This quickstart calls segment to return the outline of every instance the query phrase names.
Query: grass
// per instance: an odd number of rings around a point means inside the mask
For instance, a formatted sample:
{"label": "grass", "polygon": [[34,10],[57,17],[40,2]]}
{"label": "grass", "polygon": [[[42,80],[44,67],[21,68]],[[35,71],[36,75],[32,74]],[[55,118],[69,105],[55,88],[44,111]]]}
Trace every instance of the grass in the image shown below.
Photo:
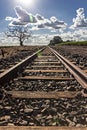
{"label": "grass", "polygon": [[76,45],[87,46],[87,41],[75,41],[77,42],[72,41],[70,42],[66,42],[58,44],[56,45]]}
{"label": "grass", "polygon": [[38,57],[43,55],[41,53],[40,51],[37,55]]}

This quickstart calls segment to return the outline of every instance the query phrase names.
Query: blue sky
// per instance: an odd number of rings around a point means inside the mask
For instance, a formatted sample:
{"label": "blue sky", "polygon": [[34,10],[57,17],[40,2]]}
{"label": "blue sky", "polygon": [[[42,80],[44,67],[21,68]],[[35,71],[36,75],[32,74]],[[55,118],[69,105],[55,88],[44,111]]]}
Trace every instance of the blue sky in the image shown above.
{"label": "blue sky", "polygon": [[[78,0],[32,0],[33,2],[33,6],[27,4],[26,6],[21,2],[18,1],[20,0],[0,0],[0,32],[2,32],[6,31],[6,29],[8,25],[10,22],[11,21],[6,21],[5,18],[9,16],[10,17],[17,18],[17,16],[14,10],[14,9],[16,6],[20,6],[24,9],[29,13],[30,13],[35,16],[36,14],[40,14],[40,15],[45,18],[43,19],[48,19],[48,21],[51,17],[55,17],[58,21],[65,21],[63,22],[67,24],[67,27],[64,33],[66,33],[68,31],[72,32],[69,27],[73,25],[73,28],[76,28],[77,32],[79,28],[80,30],[84,29],[82,30],[86,29],[83,27],[87,27],[86,23],[87,23],[86,19],[87,17],[87,2],[86,0],[82,1]],[[46,33],[50,34],[50,31],[48,30],[43,30],[45,31],[39,30],[39,32],[40,34],[40,31]],[[80,15],[82,17],[84,14],[84,19],[83,17],[81,21],[80,19]],[[72,22],[73,18],[75,18],[74,23],[73,20]],[[24,1],[28,1],[30,0],[26,0]],[[76,10],[78,10],[77,12],[76,14]],[[78,18],[77,16],[78,14]],[[81,9],[82,8],[84,9]],[[57,32],[58,34],[58,31]]]}
{"label": "blue sky", "polygon": [[[86,1],[74,0],[36,0],[37,3],[35,7],[33,8],[29,6],[29,8],[17,2],[15,1],[17,0],[0,0],[0,21],[1,23],[3,19],[3,23],[4,21],[6,16],[13,16],[14,18],[15,14],[14,10],[15,6],[19,5],[26,9],[29,12],[34,14],[38,13],[42,15],[47,18],[50,18],[52,16],[56,16],[58,19],[63,20],[70,25],[72,24],[72,20],[74,16],[75,18],[76,13],[76,9],[80,8],[84,8],[86,11],[87,7],[87,1],[85,0]],[[0,28],[3,28],[1,25]]]}
{"label": "blue sky", "polygon": [[[57,17],[66,19],[66,21],[68,17],[71,18],[75,15],[75,10],[79,8],[83,8],[82,7],[86,9],[87,7],[87,1],[85,0],[86,1],[74,0],[36,0],[37,3],[35,8],[34,6],[34,10],[32,7],[32,10],[29,6],[29,8],[27,7],[23,7],[28,11],[32,13],[42,13],[42,14],[47,16],[48,17],[53,16],[51,15],[56,15]],[[23,6],[22,4],[17,4],[19,3],[15,1],[17,0],[0,0],[0,19],[3,18],[4,18],[8,15],[13,14],[13,15],[15,14],[13,8],[14,10],[14,7],[18,5],[22,5]]]}

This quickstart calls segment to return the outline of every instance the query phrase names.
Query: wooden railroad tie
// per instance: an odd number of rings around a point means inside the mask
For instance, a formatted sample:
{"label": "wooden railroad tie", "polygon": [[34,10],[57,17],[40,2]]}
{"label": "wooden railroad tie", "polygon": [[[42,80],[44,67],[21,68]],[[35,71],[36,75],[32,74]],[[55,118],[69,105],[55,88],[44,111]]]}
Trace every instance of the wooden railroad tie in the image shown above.
{"label": "wooden railroad tie", "polygon": [[60,68],[58,69],[63,68],[63,66],[59,66],[51,65],[34,65],[30,67],[35,68]]}
{"label": "wooden railroad tie", "polygon": [[38,58],[55,58],[55,56],[38,56]]}
{"label": "wooden railroad tie", "polygon": [[59,77],[45,76],[26,76],[24,77],[20,77],[17,79],[22,80],[50,80],[63,81],[69,81],[72,80],[70,81],[74,80],[74,78],[66,77]]}
{"label": "wooden railroad tie", "polygon": [[47,73],[45,72],[50,73],[68,73],[68,71],[64,70],[32,70],[34,69],[30,70],[28,69],[24,71],[27,72],[43,72]]}
{"label": "wooden railroad tie", "polygon": [[64,126],[60,127],[56,126],[0,126],[0,130],[87,130],[87,127],[70,127]]}
{"label": "wooden railroad tie", "polygon": [[38,62],[51,62],[49,63],[54,62],[58,62],[58,60],[51,60],[47,59],[49,60],[41,59],[37,59],[33,61]]}
{"label": "wooden railroad tie", "polygon": [[17,98],[22,98],[35,99],[43,99],[41,98],[46,99],[53,99],[66,98],[75,98],[77,95],[78,94],[81,92],[75,92],[77,91],[71,92],[67,91],[63,92],[42,92],[38,91],[34,92],[26,91],[7,91],[7,95],[8,94],[12,95],[12,97]]}
{"label": "wooden railroad tie", "polygon": [[60,65],[62,63],[58,62],[48,62],[50,61],[46,62],[42,62],[40,61],[38,62],[34,62],[34,64],[55,64]]}

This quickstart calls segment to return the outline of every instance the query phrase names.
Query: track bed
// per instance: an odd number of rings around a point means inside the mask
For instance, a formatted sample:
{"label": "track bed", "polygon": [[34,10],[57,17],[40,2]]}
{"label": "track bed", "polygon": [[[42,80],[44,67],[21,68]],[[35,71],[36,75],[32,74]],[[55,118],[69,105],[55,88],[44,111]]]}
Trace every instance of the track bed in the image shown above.
{"label": "track bed", "polygon": [[[54,125],[53,130],[59,129],[62,130],[68,130],[70,126],[74,130],[82,127],[86,127],[82,129],[85,129],[87,126],[87,98],[85,94],[85,89],[84,84],[86,84],[86,81],[83,81],[84,83],[79,82],[73,73],[72,74],[66,66],[66,65],[62,63],[62,62],[58,57],[56,52],[49,48],[45,48],[47,49],[43,49],[43,51],[39,51],[33,59],[29,61],[27,58],[27,65],[23,66],[23,65],[20,67],[22,71],[17,72],[15,68],[15,72],[16,76],[10,79],[6,82],[1,84],[1,90],[0,111],[0,125],[7,126],[11,125],[14,126],[37,126],[34,128],[35,127],[30,127],[30,129],[38,129],[42,130],[47,129],[51,129]],[[41,127],[36,127],[39,126],[44,126],[43,128]],[[86,79],[86,73],[84,73],[85,77]],[[52,126],[48,128],[46,126]],[[3,80],[4,82],[4,78],[2,78]],[[55,127],[58,126],[57,128]]]}

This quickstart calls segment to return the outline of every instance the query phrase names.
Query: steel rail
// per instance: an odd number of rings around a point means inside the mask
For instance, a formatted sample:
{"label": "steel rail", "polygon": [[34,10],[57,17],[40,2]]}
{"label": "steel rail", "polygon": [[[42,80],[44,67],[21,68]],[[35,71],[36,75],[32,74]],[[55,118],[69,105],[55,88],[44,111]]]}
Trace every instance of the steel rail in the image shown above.
{"label": "steel rail", "polygon": [[30,56],[29,56],[20,62],[9,69],[4,72],[0,74],[0,85],[1,85],[5,84],[17,76],[19,72],[22,72],[24,68],[25,67],[30,63],[32,63],[30,62],[38,56],[38,52],[39,53],[45,49],[45,47],[41,49],[35,53]]}
{"label": "steel rail", "polygon": [[49,47],[49,48],[56,56],[65,66],[68,70],[75,78],[78,82],[83,88],[87,88],[87,74],[84,72],[78,67],[68,60],[61,55],[56,51],[53,49]]}

